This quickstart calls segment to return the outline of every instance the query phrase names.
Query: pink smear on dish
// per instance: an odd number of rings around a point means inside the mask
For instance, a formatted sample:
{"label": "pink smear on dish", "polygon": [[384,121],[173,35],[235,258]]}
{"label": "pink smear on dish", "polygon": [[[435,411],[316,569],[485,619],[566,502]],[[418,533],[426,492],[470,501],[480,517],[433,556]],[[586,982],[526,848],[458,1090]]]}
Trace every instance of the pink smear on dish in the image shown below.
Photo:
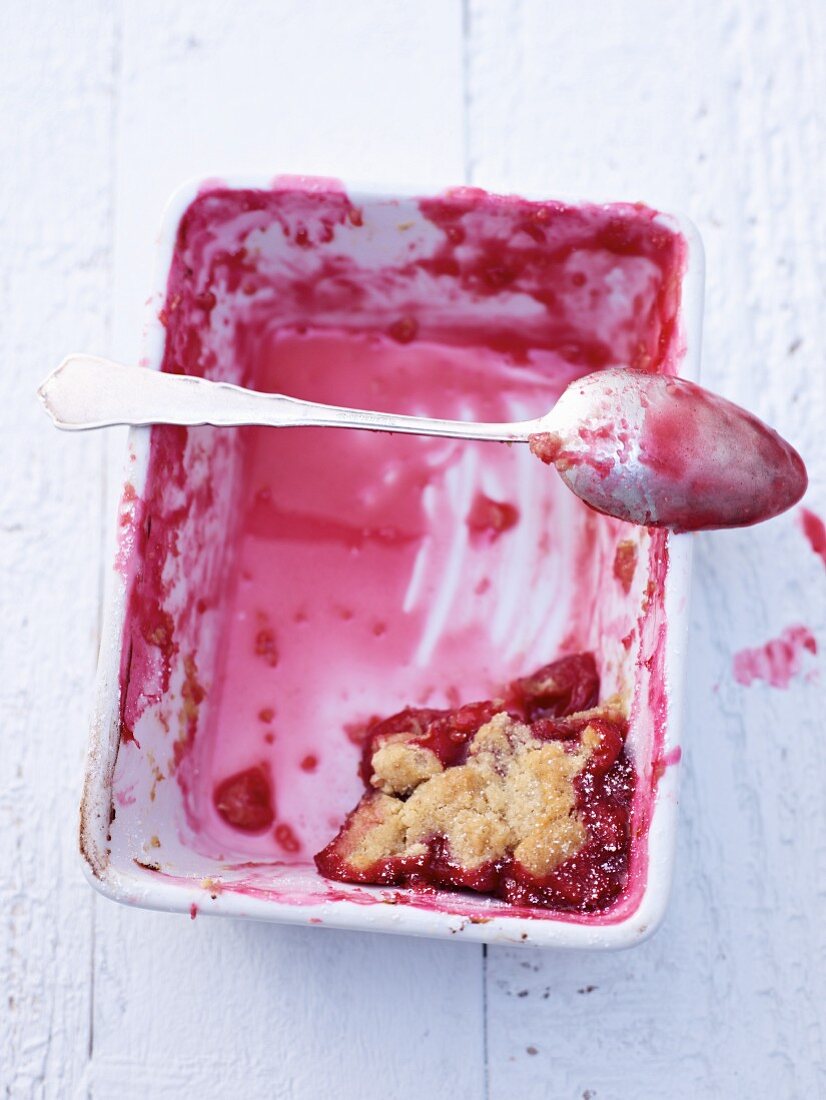
{"label": "pink smear on dish", "polygon": [[776,688],[787,688],[792,680],[802,671],[806,654],[816,655],[818,651],[817,641],[812,632],[805,626],[795,625],[785,629],[778,638],[773,639],[758,647],[743,649],[734,656],[733,668],[735,681],[748,687],[758,679]]}
{"label": "pink smear on dish", "polygon": [[[283,901],[307,893],[279,882],[273,867],[301,870],[335,833],[357,794],[355,731],[377,714],[491,696],[505,683],[566,652],[593,650],[607,691],[623,691],[641,728],[628,889],[611,910],[613,920],[632,909],[646,879],[646,843],[666,722],[664,582],[668,568],[668,535],[636,529],[590,511],[535,462],[527,448],[320,429],[153,428],[149,470],[130,535],[128,606],[121,659],[121,770],[131,768],[149,743],[180,791],[185,843],[225,867],[251,865],[256,889],[273,889]],[[436,199],[389,201],[366,217],[340,186],[283,178],[272,191],[214,189],[200,194],[182,217],[161,319],[167,330],[163,370],[209,377],[319,401],[423,415],[489,420],[524,419],[543,413],[570,380],[614,362],[673,374],[680,354],[679,295],[686,246],[679,235],[644,206],[568,206],[460,190]],[[390,223],[393,245],[378,259],[370,253],[370,235]],[[453,911],[456,894],[415,901]],[[314,900],[330,892],[316,879]]]}
{"label": "pink smear on dish", "polygon": [[826,566],[826,523],[816,514],[805,507],[800,509],[800,522],[803,532],[813,551]]}

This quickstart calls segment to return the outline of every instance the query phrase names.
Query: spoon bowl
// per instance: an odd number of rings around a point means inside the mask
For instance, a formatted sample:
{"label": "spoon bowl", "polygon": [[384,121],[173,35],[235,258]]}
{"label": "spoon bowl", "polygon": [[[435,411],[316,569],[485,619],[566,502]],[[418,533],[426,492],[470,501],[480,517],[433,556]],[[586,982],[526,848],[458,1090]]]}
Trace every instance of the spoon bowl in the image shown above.
{"label": "spoon bowl", "polygon": [[545,420],[545,430],[531,437],[531,450],[545,462],[553,464],[568,487],[594,509],[639,525],[667,527],[679,531],[748,526],[766,520],[788,509],[802,497],[808,484],[805,466],[797,451],[778,434],[751,413],[687,380],[626,369],[608,369],[571,383]]}

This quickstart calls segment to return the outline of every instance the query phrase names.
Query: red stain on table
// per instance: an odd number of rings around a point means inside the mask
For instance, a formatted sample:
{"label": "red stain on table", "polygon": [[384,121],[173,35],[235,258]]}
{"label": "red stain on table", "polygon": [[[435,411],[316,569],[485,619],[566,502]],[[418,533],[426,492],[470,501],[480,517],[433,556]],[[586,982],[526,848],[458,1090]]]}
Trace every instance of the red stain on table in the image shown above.
{"label": "red stain on table", "polygon": [[785,629],[778,638],[772,639],[759,647],[743,649],[734,656],[734,676],[738,683],[748,687],[756,680],[762,680],[774,687],[787,688],[792,679],[801,671],[804,653],[817,654],[818,650],[816,638],[806,626],[794,625]]}
{"label": "red stain on table", "polygon": [[826,525],[818,515],[806,508],[801,508],[800,515],[800,521],[803,532],[815,554],[820,557],[826,566]]}

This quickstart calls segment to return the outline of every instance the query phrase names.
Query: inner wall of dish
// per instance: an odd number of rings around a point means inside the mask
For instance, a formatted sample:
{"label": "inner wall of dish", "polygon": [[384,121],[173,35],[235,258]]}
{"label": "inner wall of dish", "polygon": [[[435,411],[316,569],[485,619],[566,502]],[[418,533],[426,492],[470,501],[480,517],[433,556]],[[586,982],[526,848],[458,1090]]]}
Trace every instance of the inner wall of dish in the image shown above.
{"label": "inner wall of dish", "polygon": [[[444,706],[494,695],[501,684],[570,651],[593,650],[603,677],[602,695],[623,692],[632,716],[631,742],[640,776],[649,777],[657,732],[652,702],[657,684],[640,685],[662,638],[662,614],[648,581],[661,585],[665,540],[591,512],[523,447],[319,429],[161,429],[154,429],[145,490],[128,514],[135,527],[125,557],[132,575],[122,665],[122,744],[115,775],[113,841],[140,863],[170,873],[215,872],[243,863],[308,865],[358,798],[358,735],[366,720],[411,705]],[[434,200],[356,200],[330,182],[280,180],[270,192],[213,190],[192,202],[180,224],[162,317],[167,332],[163,368],[335,404],[472,420],[521,420],[545,413],[570,379],[611,364],[672,371],[679,353],[677,327],[683,243],[653,212],[639,207],[568,207],[461,191]],[[230,827],[213,805],[216,785],[249,767],[262,770],[273,788],[273,822],[255,833]]]}

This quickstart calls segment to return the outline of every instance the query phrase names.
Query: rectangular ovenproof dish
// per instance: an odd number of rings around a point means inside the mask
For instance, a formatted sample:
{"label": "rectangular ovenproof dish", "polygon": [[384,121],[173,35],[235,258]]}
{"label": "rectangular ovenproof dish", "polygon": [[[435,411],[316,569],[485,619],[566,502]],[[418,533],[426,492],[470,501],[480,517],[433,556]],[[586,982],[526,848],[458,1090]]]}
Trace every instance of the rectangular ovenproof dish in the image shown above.
{"label": "rectangular ovenproof dish", "polygon": [[[80,827],[80,847],[90,881],[110,898],[145,907],[500,943],[616,949],[641,941],[662,918],[670,885],[676,816],[691,544],[689,537],[633,528],[589,510],[524,448],[318,429],[132,429],[105,615]],[[541,414],[573,377],[616,363],[698,378],[703,250],[691,223],[634,204],[588,205],[492,196],[469,188],[423,196],[346,186],[337,181],[288,177],[186,185],[165,212],[144,365],[344,405],[468,419],[517,420]],[[518,908],[479,894],[333,882],[319,876],[311,857],[328,843],[359,796],[359,738],[370,718],[414,705],[438,707],[494,696],[499,687],[566,652],[593,652],[605,696],[619,695],[628,714],[627,750],[637,773],[627,885],[611,906],[592,912]]]}

